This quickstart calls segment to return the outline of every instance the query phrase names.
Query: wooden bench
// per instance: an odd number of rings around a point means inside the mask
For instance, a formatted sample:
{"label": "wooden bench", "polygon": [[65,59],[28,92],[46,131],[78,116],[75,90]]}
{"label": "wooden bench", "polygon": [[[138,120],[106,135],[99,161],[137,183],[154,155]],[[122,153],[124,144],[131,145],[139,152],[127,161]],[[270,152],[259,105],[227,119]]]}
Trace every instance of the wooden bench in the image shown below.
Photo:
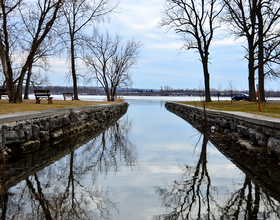
{"label": "wooden bench", "polygon": [[44,99],[48,100],[48,104],[52,104],[52,99],[54,98],[50,96],[50,91],[48,90],[34,90],[34,92],[36,100],[36,104],[40,104],[40,102],[43,98]]}
{"label": "wooden bench", "polygon": [[74,100],[73,93],[63,93],[64,100],[66,100],[68,98],[72,100],[73,101]]}
{"label": "wooden bench", "polygon": [[7,89],[0,89],[0,98],[1,100],[2,96],[5,96],[6,99],[8,99],[8,96]]}

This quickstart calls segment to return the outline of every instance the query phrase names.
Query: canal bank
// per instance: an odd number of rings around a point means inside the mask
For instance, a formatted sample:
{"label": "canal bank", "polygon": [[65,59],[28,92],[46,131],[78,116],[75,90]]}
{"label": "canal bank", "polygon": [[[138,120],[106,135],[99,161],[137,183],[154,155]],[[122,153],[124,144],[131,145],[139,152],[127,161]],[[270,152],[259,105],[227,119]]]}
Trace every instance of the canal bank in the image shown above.
{"label": "canal bank", "polygon": [[120,117],[126,113],[128,106],[127,102],[122,103],[106,104],[78,107],[76,107],[53,109],[38,111],[21,112],[17,113],[0,115],[0,155],[1,159],[8,158],[18,153],[29,152],[39,148],[42,143],[47,142],[57,142],[63,139],[63,137],[87,130],[93,131],[97,131],[105,127],[113,121],[117,121]]}
{"label": "canal bank", "polygon": [[280,119],[258,115],[241,112],[220,111],[211,109],[205,109],[200,107],[173,102],[167,102],[165,105],[166,109],[172,112],[186,120],[193,125],[206,132],[219,132],[223,138],[225,138],[236,143],[250,151],[266,152],[273,157],[280,158]]}

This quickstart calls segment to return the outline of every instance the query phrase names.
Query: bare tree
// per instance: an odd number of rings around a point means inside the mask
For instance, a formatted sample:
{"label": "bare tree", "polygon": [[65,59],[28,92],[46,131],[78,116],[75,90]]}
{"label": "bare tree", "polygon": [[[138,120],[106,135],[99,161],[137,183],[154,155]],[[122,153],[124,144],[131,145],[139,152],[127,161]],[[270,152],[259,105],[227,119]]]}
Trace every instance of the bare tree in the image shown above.
{"label": "bare tree", "polygon": [[245,36],[247,40],[247,45],[246,49],[247,53],[248,67],[249,97],[249,101],[256,101],[255,80],[255,52],[257,47],[256,18],[255,12],[256,8],[256,0],[224,0],[227,9],[225,14],[224,21],[230,24],[229,28],[232,33],[237,37],[241,37]]}
{"label": "bare tree", "polygon": [[[278,57],[280,56],[279,50],[280,44],[280,30],[279,26],[280,12],[280,5],[278,1],[274,0],[270,0],[266,1],[262,0],[258,0],[256,4],[257,4],[256,16],[258,20],[257,26],[258,30],[258,74],[259,80],[258,78],[260,96],[261,102],[265,102],[265,89],[264,82],[266,73],[265,72],[265,65],[271,62],[275,62],[274,61],[276,57],[276,62],[280,61]],[[271,52],[276,51],[276,54]]]}
{"label": "bare tree", "polygon": [[258,83],[260,87],[261,102],[265,101],[264,81],[266,75],[278,75],[273,69],[272,66],[273,63],[280,64],[279,59],[280,51],[279,47],[280,43],[279,38],[280,37],[278,23],[279,25],[279,13],[280,9],[278,1],[272,0],[267,1],[259,0],[224,0],[227,10],[226,15],[224,20],[231,24],[230,29],[236,37],[246,37],[248,46],[246,47],[247,53],[249,76],[248,78],[249,82],[249,89],[250,101],[256,101],[255,80],[255,71],[258,70]]}
{"label": "bare tree", "polygon": [[[6,82],[9,99],[10,102],[22,102],[22,94],[23,82],[26,74],[31,65],[34,61],[38,49],[50,31],[54,23],[58,16],[61,7],[63,3],[63,0],[43,0],[24,2],[24,5],[22,0],[10,0],[12,1],[1,0],[0,4],[1,8],[0,21],[1,25],[0,38],[0,55]],[[24,43],[24,36],[32,36],[32,39],[29,43],[29,48],[27,52],[21,54],[23,58],[23,64],[19,68],[19,73],[17,78],[15,78],[15,70],[13,65],[16,61],[17,56],[13,54],[20,53],[18,44]],[[24,16],[20,16],[19,9],[23,7],[26,10],[32,9],[37,11],[33,15],[32,26],[29,26],[28,33],[21,30],[28,20]]]}
{"label": "bare tree", "polygon": [[205,102],[211,102],[210,89],[210,76],[208,67],[209,59],[209,48],[212,41],[213,40],[214,30],[218,28],[219,26],[216,21],[218,17],[222,10],[222,7],[219,6],[216,0],[212,0],[206,1],[202,0],[198,1],[192,0],[167,0],[166,2],[162,20],[160,23],[160,26],[166,26],[169,30],[174,29],[176,33],[180,34],[185,43],[184,42],[184,47],[189,50],[190,49],[194,49],[198,51],[200,56],[201,61],[203,66],[204,80],[205,92]]}
{"label": "bare tree", "polygon": [[70,56],[71,70],[71,74],[73,82],[73,87],[74,99],[78,101],[77,81],[78,75],[76,71],[76,60],[78,57],[78,48],[81,48],[84,43],[85,35],[82,31],[87,27],[90,22],[96,21],[100,21],[110,14],[116,8],[118,4],[112,4],[110,0],[93,0],[95,1],[87,0],[67,0],[63,8],[64,15],[68,28],[66,33],[62,35]]}
{"label": "bare tree", "polygon": [[117,33],[114,39],[107,32],[105,35],[96,33],[94,35],[88,42],[88,55],[86,55],[84,59],[89,69],[92,74],[91,79],[93,79],[100,83],[105,91],[108,101],[114,101],[116,94],[117,88],[122,86],[127,87],[131,85],[131,74],[130,69],[138,63],[139,57],[139,51],[142,45],[140,41],[137,41],[133,39],[126,41],[128,42],[123,43],[121,38]]}

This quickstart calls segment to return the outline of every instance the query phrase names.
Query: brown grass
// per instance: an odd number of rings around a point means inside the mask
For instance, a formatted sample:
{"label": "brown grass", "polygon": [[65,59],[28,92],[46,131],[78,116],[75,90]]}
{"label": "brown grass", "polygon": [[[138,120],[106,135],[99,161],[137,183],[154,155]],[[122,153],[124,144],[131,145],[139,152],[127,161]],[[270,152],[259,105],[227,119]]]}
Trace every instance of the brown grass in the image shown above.
{"label": "brown grass", "polygon": [[[271,117],[280,118],[280,103],[268,102],[267,102],[264,107],[262,104],[261,109],[261,113],[259,110],[259,106],[257,102],[239,101],[234,101],[231,105],[231,101],[223,101],[217,102],[219,101],[214,101],[209,103],[205,103],[206,107],[206,108],[219,110],[226,111],[236,111],[267,116]],[[203,107],[203,102],[199,101],[195,102],[191,101],[193,102],[179,102],[182,103],[197,106]]]}
{"label": "brown grass", "polygon": [[57,108],[74,107],[103,104],[109,104],[114,103],[121,102],[124,100],[118,99],[118,100],[114,102],[100,101],[85,101],[75,100],[73,101],[69,100],[63,101],[65,100],[53,100],[53,104],[48,104],[48,100],[41,100],[41,104],[34,104],[37,102],[34,100],[23,100],[23,103],[10,103],[6,100],[2,99],[1,101],[0,99],[0,114],[5,114],[18,112],[29,111],[40,110]]}

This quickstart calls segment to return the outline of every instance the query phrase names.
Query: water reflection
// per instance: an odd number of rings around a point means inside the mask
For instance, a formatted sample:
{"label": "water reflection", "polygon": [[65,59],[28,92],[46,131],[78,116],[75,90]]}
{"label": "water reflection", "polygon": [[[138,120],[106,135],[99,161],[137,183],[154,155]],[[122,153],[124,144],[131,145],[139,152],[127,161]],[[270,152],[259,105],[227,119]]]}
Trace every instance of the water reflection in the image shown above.
{"label": "water reflection", "polygon": [[23,155],[15,161],[8,161],[4,168],[0,167],[1,190],[0,207],[0,214],[3,219],[102,219],[122,220],[131,219],[135,220],[168,219],[279,219],[280,183],[280,172],[279,165],[274,165],[264,158],[250,157],[239,148],[231,145],[212,134],[201,135],[196,129],[176,115],[169,113],[163,106],[161,101],[141,100],[132,100],[127,113],[118,123],[106,130],[102,130],[99,134],[89,132],[73,136],[62,143],[46,147],[27,155]]}
{"label": "water reflection", "polygon": [[6,188],[4,182],[0,185],[2,186],[1,195],[1,219],[111,219],[110,213],[119,208],[111,198],[110,193],[106,187],[97,185],[96,182],[98,177],[101,173],[106,174],[110,170],[117,171],[121,165],[132,167],[137,166],[137,157],[134,145],[131,142],[128,137],[131,123],[124,119],[121,123],[118,122],[80,148],[63,157],[58,161],[40,170],[29,176],[14,187]]}
{"label": "water reflection", "polygon": [[171,209],[170,213],[160,216],[155,217],[154,219],[209,219],[214,213],[216,209],[216,203],[213,199],[212,194],[214,190],[211,187],[211,179],[209,173],[207,169],[207,147],[208,139],[203,135],[203,139],[199,158],[195,167],[186,165],[187,166],[182,167],[183,173],[182,179],[179,181],[175,180],[172,185],[166,188],[162,188],[158,187],[156,191],[161,199],[163,204],[167,209]]}
{"label": "water reflection", "polygon": [[226,202],[226,206],[221,207],[221,215],[222,219],[279,219],[280,215],[279,210],[280,212],[279,201],[275,200],[260,188],[258,184],[253,181],[247,176],[245,176],[243,184],[240,189],[233,193]]}
{"label": "water reflection", "polygon": [[166,208],[167,213],[165,214],[154,216],[153,220],[157,220],[202,219],[221,219],[225,220],[238,219],[246,219],[250,220],[259,219],[280,219],[280,203],[272,195],[274,191],[263,190],[256,179],[251,179],[246,173],[241,180],[231,179],[235,189],[231,191],[229,186],[225,185],[221,187],[214,185],[207,167],[207,146],[208,140],[207,135],[204,135],[201,145],[199,157],[195,166],[190,166],[186,165],[181,167],[183,173],[180,180],[174,180],[171,184],[164,187],[156,187],[156,191],[162,203],[162,206]]}

